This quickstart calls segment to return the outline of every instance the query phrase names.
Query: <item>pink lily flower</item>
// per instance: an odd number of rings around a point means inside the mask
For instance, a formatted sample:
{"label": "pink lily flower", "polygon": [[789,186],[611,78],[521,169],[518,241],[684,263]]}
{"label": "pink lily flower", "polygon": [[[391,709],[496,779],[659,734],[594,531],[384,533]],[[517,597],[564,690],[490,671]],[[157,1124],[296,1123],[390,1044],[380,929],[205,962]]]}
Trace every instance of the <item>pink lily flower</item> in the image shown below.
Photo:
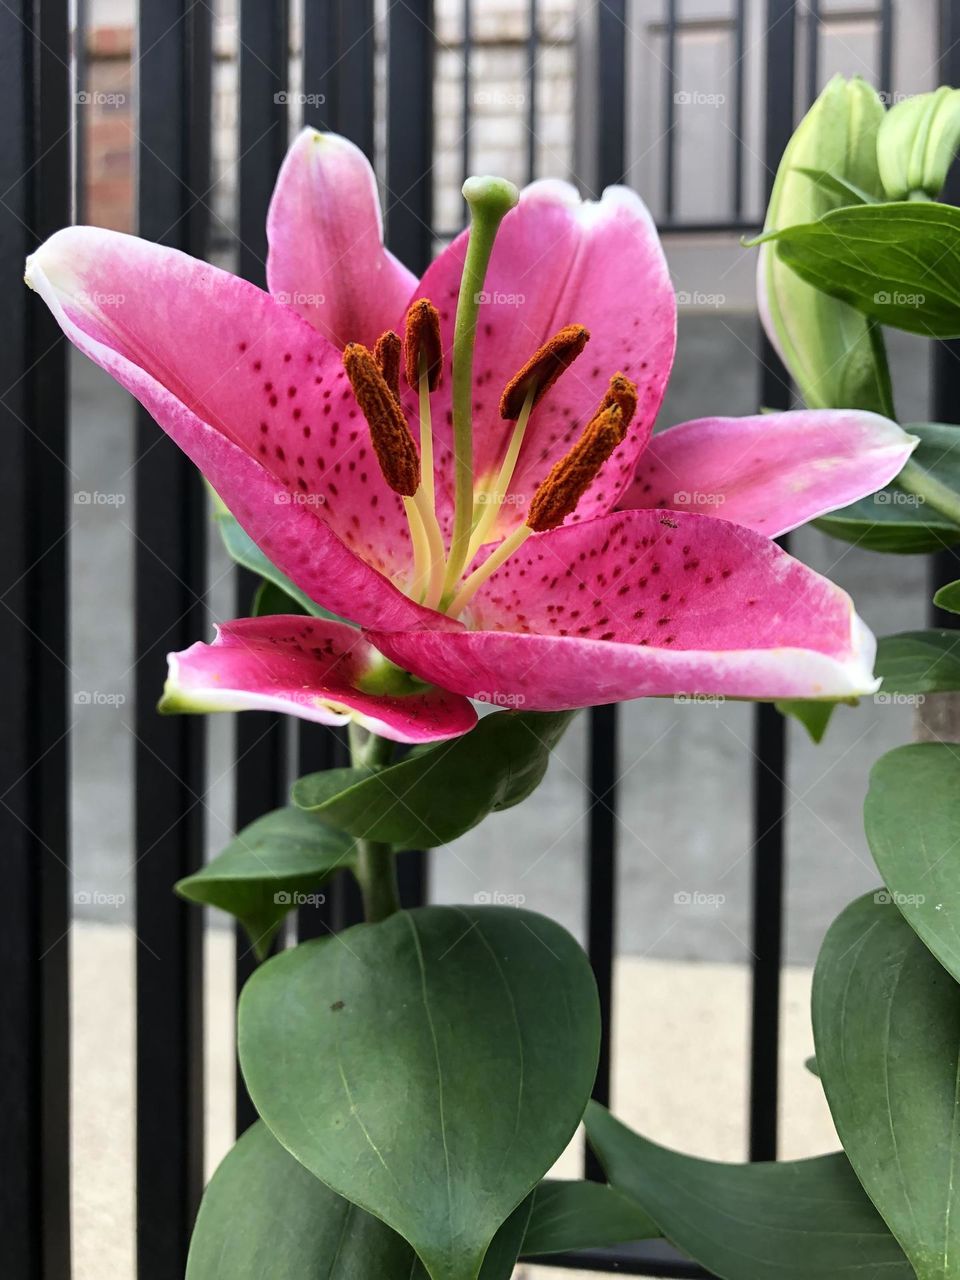
{"label": "pink lily flower", "polygon": [[[164,705],[171,710],[270,708],[332,724],[352,718],[398,741],[425,741],[463,734],[476,720],[469,699],[551,711],[651,695],[709,693],[758,699],[847,697],[873,691],[874,641],[845,593],[783,552],[771,537],[879,488],[897,473],[916,443],[894,423],[869,413],[804,411],[741,419],[706,419],[651,436],[674,356],[677,311],[662,248],[643,201],[627,188],[609,188],[599,202],[585,202],[562,181],[536,181],[515,200],[507,184],[478,181],[473,190],[474,227],[442,252],[419,283],[385,248],[374,174],[362,154],[342,138],[304,130],[282,166],[269,215],[269,293],[183,254],[122,234],[82,226],[57,232],[28,261],[26,281],[44,297],[69,339],[132,393],[192,460],[263,552],[311,599],[356,626],[297,616],[226,622],[214,641],[171,656]],[[475,273],[486,235],[489,264]]]}

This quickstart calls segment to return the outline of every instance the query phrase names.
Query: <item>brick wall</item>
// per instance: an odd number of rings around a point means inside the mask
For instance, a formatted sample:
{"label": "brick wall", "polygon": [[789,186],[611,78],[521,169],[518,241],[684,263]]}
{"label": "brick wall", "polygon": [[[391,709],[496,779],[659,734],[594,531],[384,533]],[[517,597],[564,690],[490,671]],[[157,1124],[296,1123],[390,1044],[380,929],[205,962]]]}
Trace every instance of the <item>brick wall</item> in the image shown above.
{"label": "brick wall", "polygon": [[[470,166],[473,171],[498,173],[522,184],[527,177],[527,9],[516,0],[474,0],[470,104],[473,121],[470,133]],[[78,106],[87,166],[86,221],[121,230],[133,230],[133,129],[135,121],[130,69],[133,34],[130,25],[91,25],[87,40],[87,100]],[[572,176],[574,52],[577,0],[541,0],[535,157],[537,174]],[[463,55],[460,0],[437,0],[435,224],[441,230],[457,229],[462,221]],[[210,195],[216,240],[229,244],[235,220],[236,181],[237,39],[233,0],[221,0],[216,13],[213,129],[214,187]],[[123,13],[115,0],[106,9],[93,5],[92,20]],[[297,84],[296,46],[291,71],[291,89]]]}

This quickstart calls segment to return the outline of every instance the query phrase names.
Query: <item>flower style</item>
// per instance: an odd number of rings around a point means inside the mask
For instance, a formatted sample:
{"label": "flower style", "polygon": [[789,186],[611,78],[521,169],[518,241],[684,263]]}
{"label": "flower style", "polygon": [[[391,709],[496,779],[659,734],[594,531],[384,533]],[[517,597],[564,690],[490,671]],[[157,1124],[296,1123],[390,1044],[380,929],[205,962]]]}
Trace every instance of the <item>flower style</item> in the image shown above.
{"label": "flower style", "polygon": [[356,626],[298,615],[224,623],[214,641],[171,656],[164,706],[172,710],[271,708],[333,724],[352,718],[398,741],[423,741],[463,734],[476,720],[470,697],[545,711],[682,691],[752,698],[845,697],[872,691],[874,642],[845,593],[780,550],[772,537],[881,487],[897,473],[915,444],[895,423],[869,413],[819,411],[693,422],[650,437],[674,357],[676,302],[655,227],[640,198],[620,186],[587,203],[562,181],[537,181],[520,193],[503,181],[473,178],[464,186],[473,222],[417,280],[385,249],[375,179],[365,157],[346,140],[305,129],[284,161],[269,213],[268,292],[184,254],[121,234],[81,226],[56,233],[30,258],[26,275],[76,345],[134,394],[191,459],[264,554],[319,606]]}

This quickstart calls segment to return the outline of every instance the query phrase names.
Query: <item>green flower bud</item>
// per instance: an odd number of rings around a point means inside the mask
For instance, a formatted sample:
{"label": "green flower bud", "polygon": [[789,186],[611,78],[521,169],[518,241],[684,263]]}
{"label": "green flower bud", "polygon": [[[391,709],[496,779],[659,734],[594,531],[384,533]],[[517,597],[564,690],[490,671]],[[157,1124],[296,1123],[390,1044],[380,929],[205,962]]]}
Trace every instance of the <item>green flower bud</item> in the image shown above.
{"label": "green flower bud", "polygon": [[[761,246],[758,274],[758,305],[765,330],[810,408],[858,408],[889,414],[893,409],[880,329],[848,305],[803,282],[777,255],[775,245]],[[877,159],[876,140],[885,112],[877,92],[858,76],[849,81],[838,75],[830,81],[793,134],[780,163],[765,221],[765,231],[812,222],[840,205],[883,198]]]}
{"label": "green flower bud", "polygon": [[951,163],[960,143],[960,91],[944,86],[934,92],[915,96],[896,105],[887,114],[880,128],[877,143],[878,164],[885,194],[891,200],[937,198],[942,190]]}

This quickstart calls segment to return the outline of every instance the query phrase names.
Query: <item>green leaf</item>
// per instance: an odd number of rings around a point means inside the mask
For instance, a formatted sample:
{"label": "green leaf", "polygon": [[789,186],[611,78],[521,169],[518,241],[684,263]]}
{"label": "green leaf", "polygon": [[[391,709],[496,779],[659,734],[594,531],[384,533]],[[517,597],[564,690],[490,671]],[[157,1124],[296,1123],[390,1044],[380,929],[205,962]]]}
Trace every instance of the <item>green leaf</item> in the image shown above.
{"label": "green leaf", "polygon": [[192,1236],[185,1280],[336,1280],[368,1280],[372,1277],[408,1280],[414,1261],[410,1246],[387,1225],[338,1196],[284,1150],[261,1121],[247,1130],[221,1163],[205,1191]]}
{"label": "green leaf", "polygon": [[300,611],[310,615],[339,621],[339,618],[313,601],[270,561],[246,532],[214,491],[210,490],[212,501],[214,519],[227,552],[235,562],[273,585],[300,606]]}
{"label": "green leaf", "polygon": [[876,493],[813,521],[816,527],[831,536],[871,551],[900,554],[924,554],[940,550],[960,542],[960,527],[925,504],[918,503],[915,496],[893,484]]}
{"label": "green leaf", "polygon": [[877,141],[878,165],[887,197],[892,200],[902,200],[920,192],[933,200],[940,194],[960,138],[960,92],[944,86],[933,92],[915,95],[895,105],[886,115],[881,125]]}
{"label": "green leaf", "polygon": [[817,221],[779,229],[764,237],[764,244],[775,243],[777,259],[814,287],[849,304],[874,321],[927,337],[948,338],[960,336],[960,209],[936,203],[902,202],[842,207],[829,212]]}
{"label": "green leaf", "polygon": [[929,629],[911,632],[898,633],[879,638],[874,672],[883,679],[882,695],[897,694],[909,696],[960,689],[960,632],[947,629]]}
{"label": "green leaf", "polygon": [[[893,416],[892,394],[882,334],[854,309],[803,282],[770,247],[761,250],[757,289],[766,327],[809,408],[862,408]],[[876,158],[876,138],[885,110],[875,90],[858,76],[848,81],[836,75],[832,78],[791,137],[778,168],[765,221],[767,229],[810,223],[850,198],[846,190],[841,196],[822,182],[812,181],[803,170],[812,168],[830,174],[834,184],[850,184],[871,197],[883,195]]]}
{"label": "green leaf", "polygon": [[[868,895],[851,904],[829,929],[815,968],[812,1003],[815,1046],[822,1082],[841,1141],[859,1179],[911,1261],[919,1280],[953,1280],[960,1275],[960,1229],[957,1128],[960,1123],[958,1060],[960,1045],[960,988],[926,948],[895,907],[880,895]],[[921,794],[914,811],[925,803]]]}
{"label": "green leaf", "polygon": [[938,589],[933,598],[933,603],[943,611],[960,614],[960,579]]}
{"label": "green leaf", "polygon": [[242,830],[219,855],[194,874],[179,881],[174,888],[184,898],[229,912],[242,922],[249,935],[258,959],[264,959],[283,918],[300,903],[300,896],[318,888],[333,872],[354,864],[354,842],[346,835],[329,829],[310,816],[291,806],[266,814]]}
{"label": "green leaf", "polygon": [[960,847],[960,746],[947,743],[906,744],[886,754],[873,766],[864,814],[867,839],[890,896],[912,928],[949,972],[960,982],[960,859],[955,855]]}
{"label": "green leaf", "polygon": [[812,1055],[806,1059],[805,1058],[804,1066],[810,1073],[819,1079],[820,1075],[819,1069],[815,1055]]}
{"label": "green leaf", "polygon": [[505,809],[522,801],[541,783],[551,752],[571,720],[574,712],[538,713],[507,711],[485,715],[471,732],[455,740],[415,751],[399,763],[380,770],[331,770],[302,778],[293,786],[293,802],[326,822],[359,838],[366,838],[404,848],[429,848],[448,843],[478,824],[489,812]]}
{"label": "green leaf", "polygon": [[796,170],[813,181],[826,193],[837,198],[844,204],[854,204],[877,203],[878,197],[865,191],[840,175],[821,169],[795,165]]}
{"label": "green leaf", "polygon": [[299,601],[295,599],[273,582],[263,580],[257,588],[252,602],[251,617],[306,614],[306,610]]}
{"label": "green leaf", "polygon": [[701,1160],[660,1147],[630,1131],[596,1103],[590,1103],[585,1119],[588,1137],[612,1183],[648,1211],[668,1240],[722,1280],[878,1280],[915,1280],[906,1259],[861,1188],[843,1153],[806,1160],[738,1165]]}
{"label": "green leaf", "polygon": [[609,1185],[585,1181],[555,1181],[545,1180],[533,1192],[532,1210],[520,1252],[521,1256],[530,1257],[586,1249],[607,1247],[620,1243],[654,1238],[661,1235],[657,1225],[635,1202]]}
{"label": "green leaf", "polygon": [[[386,1224],[336,1194],[285,1151],[260,1120],[244,1133],[221,1163],[205,1191],[193,1233],[185,1280],[327,1280],[425,1280],[426,1273],[410,1246]],[[529,1197],[498,1232],[484,1261],[479,1280],[510,1280],[531,1207]]]}
{"label": "green leaf", "polygon": [[302,945],[272,958],[250,978],[240,999],[238,1045],[244,1077],[258,1111],[279,1141],[327,1185],[387,1222],[413,1245],[434,1280],[475,1280],[491,1238],[563,1151],[580,1120],[593,1084],[599,1049],[599,1009],[595,983],[587,957],[561,926],[533,913],[505,908],[468,909],[436,906],[396,914],[379,924],[357,926],[333,937]]}
{"label": "green leaf", "polygon": [[937,423],[914,424],[908,429],[921,440],[897,478],[898,486],[917,499],[919,505],[926,504],[953,522],[960,523],[960,430],[957,426]]}
{"label": "green leaf", "polygon": [[834,710],[839,703],[832,701],[802,700],[782,700],[775,703],[776,708],[782,715],[793,717],[804,726],[813,742],[819,744],[823,738]]}

